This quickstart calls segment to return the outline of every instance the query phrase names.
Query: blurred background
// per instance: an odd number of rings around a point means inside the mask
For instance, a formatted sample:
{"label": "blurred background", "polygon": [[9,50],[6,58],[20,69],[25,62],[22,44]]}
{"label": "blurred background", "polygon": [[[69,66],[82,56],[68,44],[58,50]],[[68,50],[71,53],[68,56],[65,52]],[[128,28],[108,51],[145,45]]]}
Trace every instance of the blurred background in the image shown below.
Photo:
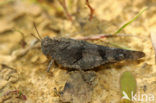
{"label": "blurred background", "polygon": [[[156,34],[156,0],[0,0],[0,103],[60,103],[64,102],[79,103],[121,103],[120,80],[121,74],[126,71],[130,71],[135,76],[137,83],[137,91],[140,93],[144,93],[156,95],[156,83],[155,52],[153,48],[150,34]],[[140,51],[144,52],[146,55],[143,60],[136,61],[129,63],[126,62],[113,65],[99,67],[106,69],[101,69],[97,72],[93,71],[95,79],[91,88],[85,91],[84,97],[77,95],[73,96],[71,91],[64,97],[60,96],[59,91],[62,91],[67,81],[74,81],[70,79],[73,74],[68,73],[65,69],[61,69],[59,66],[53,67],[51,72],[47,73],[46,71],[48,63],[48,59],[42,54],[40,43],[36,38],[31,35],[31,33],[37,35],[35,28],[33,24],[34,21],[41,36],[42,37],[48,36],[53,37],[62,37],[78,39],[95,38],[99,38],[96,40],[87,40],[90,42],[107,46]],[[108,34],[112,35],[123,25],[133,19],[143,8],[148,8],[139,17],[120,32],[118,36],[106,38],[102,38],[98,35]],[[79,78],[79,73],[76,72],[78,76]],[[151,102],[155,103],[156,100]],[[86,72],[89,74],[90,76],[90,72]],[[80,88],[86,88],[85,86]]]}

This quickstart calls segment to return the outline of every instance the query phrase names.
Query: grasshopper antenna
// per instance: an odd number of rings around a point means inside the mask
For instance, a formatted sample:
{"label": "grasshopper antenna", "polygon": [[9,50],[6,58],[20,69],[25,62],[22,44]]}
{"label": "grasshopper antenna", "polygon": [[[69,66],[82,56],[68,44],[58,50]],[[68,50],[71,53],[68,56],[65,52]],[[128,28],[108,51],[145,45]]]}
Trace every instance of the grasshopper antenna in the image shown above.
{"label": "grasshopper antenna", "polygon": [[32,33],[30,34],[38,40],[41,41],[41,39],[37,37],[37,36]]}
{"label": "grasshopper antenna", "polygon": [[42,39],[42,38],[39,33],[36,25],[34,21],[33,24],[38,35],[38,37],[31,33],[31,35],[38,39],[40,42]]}

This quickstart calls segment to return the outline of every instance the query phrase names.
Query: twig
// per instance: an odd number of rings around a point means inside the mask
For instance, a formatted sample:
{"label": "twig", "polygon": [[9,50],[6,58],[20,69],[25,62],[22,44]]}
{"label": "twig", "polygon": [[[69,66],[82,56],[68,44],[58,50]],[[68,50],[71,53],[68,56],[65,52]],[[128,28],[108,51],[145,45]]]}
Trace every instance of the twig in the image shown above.
{"label": "twig", "polygon": [[90,15],[89,20],[92,20],[94,14],[94,10],[91,6],[89,2],[89,0],[86,0],[86,4],[90,10]]}
{"label": "twig", "polygon": [[66,4],[66,1],[64,0],[63,1],[59,0],[58,1],[61,5],[63,8],[65,13],[70,21],[72,21],[72,17],[68,11]]}
{"label": "twig", "polygon": [[21,41],[20,42],[20,43],[23,49],[24,48],[25,48],[27,44],[25,40],[25,37],[23,32],[15,28],[13,28],[13,30],[19,32],[22,37]]}
{"label": "twig", "polygon": [[16,98],[18,98],[23,100],[27,100],[26,96],[20,91],[18,90],[14,90],[12,91],[8,91],[5,95],[4,93],[4,97],[9,96],[9,95],[12,96],[12,95],[16,95]]}

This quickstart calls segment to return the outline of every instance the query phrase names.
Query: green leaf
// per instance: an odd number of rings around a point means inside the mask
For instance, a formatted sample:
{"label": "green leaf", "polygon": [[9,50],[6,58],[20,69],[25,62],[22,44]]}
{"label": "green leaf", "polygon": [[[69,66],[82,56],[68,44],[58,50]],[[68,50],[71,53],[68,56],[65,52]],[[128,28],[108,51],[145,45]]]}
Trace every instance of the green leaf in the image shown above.
{"label": "green leaf", "polygon": [[[125,103],[131,103],[132,97],[132,91],[134,96],[136,92],[136,86],[137,88],[136,83],[136,79],[135,78],[130,71],[127,71],[125,72],[121,75],[120,82],[120,84],[122,96],[122,100],[124,96],[125,97],[127,96],[128,96],[129,100],[128,99],[126,100],[130,101]],[[125,99],[127,98],[124,98]]]}

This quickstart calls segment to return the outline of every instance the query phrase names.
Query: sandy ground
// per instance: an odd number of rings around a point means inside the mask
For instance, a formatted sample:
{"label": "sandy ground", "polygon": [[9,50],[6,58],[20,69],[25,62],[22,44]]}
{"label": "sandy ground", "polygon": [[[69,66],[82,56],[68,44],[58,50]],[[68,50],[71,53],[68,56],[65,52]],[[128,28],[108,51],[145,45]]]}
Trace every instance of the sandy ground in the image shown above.
{"label": "sandy ground", "polygon": [[[0,102],[3,103],[60,103],[64,102],[79,103],[120,103],[121,101],[120,85],[119,83],[121,74],[125,71],[131,71],[136,78],[137,84],[137,92],[140,93],[151,94],[155,96],[155,100],[150,103],[156,103],[156,72],[154,52],[150,38],[150,32],[156,32],[156,1],[154,0],[90,0],[92,5],[95,10],[95,14],[93,20],[88,22],[89,11],[87,7],[82,5],[80,14],[77,17],[77,22],[72,24],[71,21],[67,20],[65,15],[60,9],[58,2],[49,4],[52,8],[47,8],[40,4],[19,0],[15,0],[12,2],[1,2],[0,7]],[[146,55],[142,60],[127,62],[113,64],[101,66],[99,70],[83,72],[75,71],[68,71],[58,65],[54,65],[49,73],[46,72],[48,64],[48,59],[42,54],[40,42],[36,43],[36,39],[30,33],[36,34],[32,21],[35,21],[38,29],[42,37],[46,36],[55,37],[63,37],[76,38],[99,34],[112,34],[125,23],[133,18],[138,12],[145,7],[149,8],[134,22],[121,31],[122,34],[130,34],[130,36],[111,38],[107,38],[89,41],[90,42],[98,44],[111,46],[113,44],[130,49],[139,51],[143,51]],[[75,6],[74,3],[69,12],[73,13],[73,17],[75,17]],[[23,95],[19,97],[18,93],[10,92],[8,91],[20,90]],[[25,33],[23,34],[19,33],[18,31]],[[22,96],[26,97],[26,101]],[[149,103],[148,101],[144,103]]]}

